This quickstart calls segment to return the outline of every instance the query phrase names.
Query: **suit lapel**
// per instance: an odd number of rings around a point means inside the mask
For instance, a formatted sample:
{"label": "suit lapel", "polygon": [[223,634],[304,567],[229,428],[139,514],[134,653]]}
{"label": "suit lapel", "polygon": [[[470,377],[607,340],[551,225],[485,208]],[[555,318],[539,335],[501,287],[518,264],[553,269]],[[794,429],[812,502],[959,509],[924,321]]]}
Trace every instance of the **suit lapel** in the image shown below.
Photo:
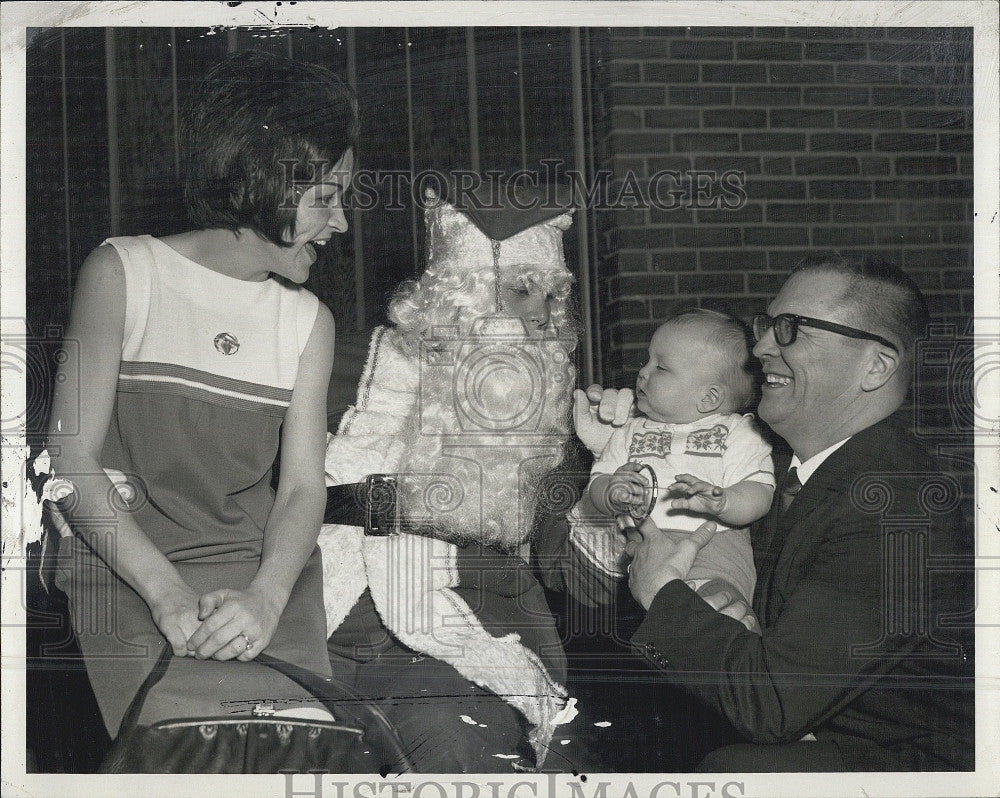
{"label": "suit lapel", "polygon": [[[781,612],[785,597],[793,590],[794,565],[801,560],[803,546],[813,547],[818,544],[817,535],[825,526],[821,519],[813,521],[809,517],[822,510],[830,493],[840,493],[848,489],[856,460],[858,447],[853,439],[828,457],[810,477],[784,512],[780,510],[780,495],[776,494],[769,516],[770,539],[766,551],[763,569],[758,570],[758,590],[762,591],[755,602],[755,610],[766,625],[770,624]],[[779,485],[785,480],[782,474]],[[864,437],[864,431],[858,435]]]}
{"label": "suit lapel", "polygon": [[[824,519],[811,520],[810,516],[823,510],[831,493],[840,494],[849,491],[855,476],[871,461],[872,451],[880,451],[887,436],[898,422],[894,416],[890,417],[858,433],[825,460],[806,482],[785,513],[780,513],[780,498],[777,494],[762,529],[766,532],[760,537],[758,550],[764,556],[758,566],[758,578],[753,610],[764,625],[770,625],[780,615],[784,599],[794,588],[794,564],[802,559],[802,546],[817,546],[822,530],[828,527]],[[786,467],[777,483],[782,484]]]}
{"label": "suit lapel", "polygon": [[[809,555],[807,549],[820,545],[825,530],[830,528],[830,520],[821,517],[830,503],[831,494],[841,495],[850,491],[852,483],[858,474],[871,467],[874,455],[897,440],[904,425],[901,411],[859,432],[825,460],[810,477],[783,515],[780,511],[780,497],[776,494],[769,513],[753,526],[754,557],[757,570],[757,583],[753,602],[755,613],[765,627],[773,624],[782,611],[784,600],[796,586],[796,565]],[[780,486],[788,469],[788,456],[776,458],[775,475]],[[843,507],[838,499],[832,506]]]}

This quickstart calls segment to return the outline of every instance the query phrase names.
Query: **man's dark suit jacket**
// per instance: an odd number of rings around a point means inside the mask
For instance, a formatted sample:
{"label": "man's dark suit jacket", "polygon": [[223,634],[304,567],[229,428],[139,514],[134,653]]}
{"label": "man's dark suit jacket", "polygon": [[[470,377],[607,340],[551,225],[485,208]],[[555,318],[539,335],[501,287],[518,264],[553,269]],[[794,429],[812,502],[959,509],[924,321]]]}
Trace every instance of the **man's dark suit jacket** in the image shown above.
{"label": "man's dark suit jacket", "polygon": [[974,701],[972,631],[972,528],[957,506],[959,487],[903,428],[898,417],[891,417],[859,433],[822,463],[779,519],[778,502],[752,532],[758,576],[753,608],[764,630],[761,636],[714,610],[681,581],[669,582],[656,596],[631,642],[655,665],[672,673],[672,679],[723,715],[749,742],[778,744],[799,741],[806,733],[836,744],[849,770],[974,770]]}

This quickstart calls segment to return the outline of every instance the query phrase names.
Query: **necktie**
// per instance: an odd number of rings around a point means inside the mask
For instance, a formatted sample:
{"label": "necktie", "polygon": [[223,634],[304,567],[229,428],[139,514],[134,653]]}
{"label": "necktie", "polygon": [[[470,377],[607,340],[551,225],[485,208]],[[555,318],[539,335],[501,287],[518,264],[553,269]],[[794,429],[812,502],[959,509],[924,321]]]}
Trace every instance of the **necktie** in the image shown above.
{"label": "necktie", "polygon": [[771,535],[766,555],[758,567],[758,578],[754,600],[754,608],[762,624],[767,625],[773,621],[769,608],[771,603],[772,589],[777,569],[777,563],[783,548],[786,537],[789,531],[782,523],[782,518],[795,497],[803,486],[798,477],[796,468],[792,467],[788,471],[782,481],[779,495],[780,503],[777,511],[771,517]]}
{"label": "necktie", "polygon": [[791,467],[783,480],[780,498],[781,500],[781,513],[786,512],[792,501],[801,489],[802,485],[798,477],[796,467]]}

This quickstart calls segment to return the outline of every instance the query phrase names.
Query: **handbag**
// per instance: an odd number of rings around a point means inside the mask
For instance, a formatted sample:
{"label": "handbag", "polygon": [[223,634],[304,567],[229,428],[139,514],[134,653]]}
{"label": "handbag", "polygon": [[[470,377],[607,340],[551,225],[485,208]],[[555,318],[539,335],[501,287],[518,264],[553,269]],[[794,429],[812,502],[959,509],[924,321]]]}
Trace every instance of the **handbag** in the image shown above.
{"label": "handbag", "polygon": [[251,715],[229,715],[167,719],[147,725],[136,723],[148,695],[163,676],[173,655],[167,645],[127,710],[119,732],[98,772],[104,773],[211,774],[339,773],[412,772],[413,768],[392,725],[376,706],[341,681],[317,674],[262,653],[246,666],[256,663],[284,674],[320,700],[336,720],[326,721],[276,716],[272,705],[258,704]]}

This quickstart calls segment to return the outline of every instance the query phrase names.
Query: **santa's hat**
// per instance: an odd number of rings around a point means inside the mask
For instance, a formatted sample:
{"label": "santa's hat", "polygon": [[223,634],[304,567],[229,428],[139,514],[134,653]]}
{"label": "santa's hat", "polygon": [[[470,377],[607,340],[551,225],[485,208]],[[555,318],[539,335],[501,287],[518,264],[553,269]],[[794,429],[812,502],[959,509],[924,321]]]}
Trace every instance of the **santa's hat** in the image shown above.
{"label": "santa's hat", "polygon": [[514,182],[501,183],[486,181],[474,188],[457,185],[453,182],[443,184],[440,191],[427,187],[424,196],[428,265],[453,257],[456,268],[474,268],[491,258],[498,293],[500,282],[500,260],[504,246],[525,248],[527,252],[543,249],[547,244],[556,248],[560,257],[550,260],[554,268],[564,271],[565,265],[562,260],[561,235],[571,225],[571,215],[574,209],[572,193],[567,185],[530,186]]}

